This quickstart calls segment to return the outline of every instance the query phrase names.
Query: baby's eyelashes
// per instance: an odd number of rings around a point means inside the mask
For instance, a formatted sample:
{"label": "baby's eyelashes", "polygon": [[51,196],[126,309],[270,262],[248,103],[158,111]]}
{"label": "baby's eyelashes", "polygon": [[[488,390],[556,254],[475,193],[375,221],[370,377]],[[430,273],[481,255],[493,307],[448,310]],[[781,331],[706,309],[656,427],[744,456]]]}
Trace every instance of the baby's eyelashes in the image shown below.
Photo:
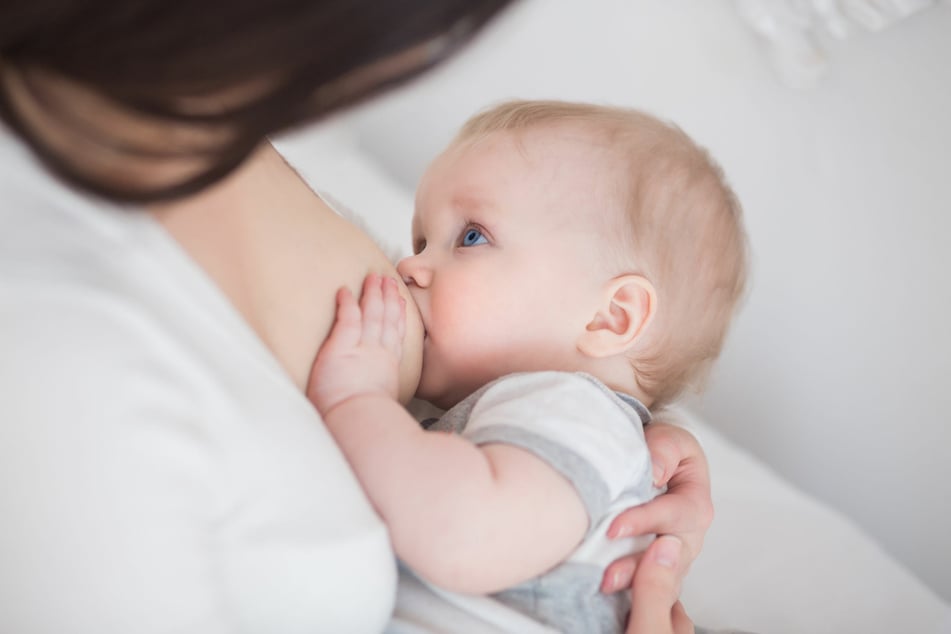
{"label": "baby's eyelashes", "polygon": [[483,231],[479,226],[469,225],[462,233],[459,240],[459,246],[464,247],[470,247],[489,243]]}

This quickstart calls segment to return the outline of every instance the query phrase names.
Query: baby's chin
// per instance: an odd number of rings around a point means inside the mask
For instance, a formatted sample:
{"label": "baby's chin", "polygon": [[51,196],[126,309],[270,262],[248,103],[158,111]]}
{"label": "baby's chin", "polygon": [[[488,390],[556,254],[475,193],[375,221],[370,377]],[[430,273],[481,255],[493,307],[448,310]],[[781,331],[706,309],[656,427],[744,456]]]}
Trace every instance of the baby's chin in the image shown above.
{"label": "baby's chin", "polygon": [[427,381],[427,377],[424,371],[418,388],[415,395],[417,399],[423,400],[442,410],[447,410],[464,399],[482,385],[477,385],[470,388],[462,386],[453,386],[453,388],[446,386],[444,380],[442,386],[437,386]]}
{"label": "baby's chin", "polygon": [[428,403],[437,408],[445,410],[452,406],[454,403],[446,404],[448,400],[447,395],[443,394],[428,382],[425,372],[421,376],[420,382],[415,393],[415,398]]}

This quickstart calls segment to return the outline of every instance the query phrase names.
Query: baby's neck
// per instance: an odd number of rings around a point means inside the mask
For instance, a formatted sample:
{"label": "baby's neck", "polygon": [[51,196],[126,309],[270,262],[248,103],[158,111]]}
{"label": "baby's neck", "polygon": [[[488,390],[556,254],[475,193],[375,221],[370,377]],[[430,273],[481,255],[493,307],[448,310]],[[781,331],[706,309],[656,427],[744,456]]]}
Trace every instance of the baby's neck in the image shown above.
{"label": "baby's neck", "polygon": [[638,383],[635,372],[629,360],[625,356],[621,356],[602,359],[595,359],[590,366],[580,370],[593,376],[615,391],[632,396],[642,403],[645,407],[650,408],[654,400]]}

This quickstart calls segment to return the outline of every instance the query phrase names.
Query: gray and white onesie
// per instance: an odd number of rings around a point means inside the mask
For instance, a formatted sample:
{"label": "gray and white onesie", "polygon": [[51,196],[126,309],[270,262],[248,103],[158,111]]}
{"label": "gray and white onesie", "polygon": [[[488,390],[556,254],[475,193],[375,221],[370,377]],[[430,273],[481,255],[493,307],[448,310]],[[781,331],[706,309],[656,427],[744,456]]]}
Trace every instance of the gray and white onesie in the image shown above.
{"label": "gray and white onesie", "polygon": [[605,595],[599,589],[605,567],[620,556],[646,548],[651,538],[609,540],[605,534],[613,518],[623,510],[649,501],[659,492],[652,486],[652,470],[643,428],[651,417],[646,407],[633,397],[613,391],[597,379],[587,374],[549,371],[508,375],[488,384],[447,411],[441,418],[423,422],[427,429],[458,433],[477,444],[503,443],[519,447],[538,456],[573,484],[587,511],[590,526],[582,542],[562,563],[545,573],[494,595],[497,600],[562,632],[623,632],[624,618],[630,607],[628,591]]}

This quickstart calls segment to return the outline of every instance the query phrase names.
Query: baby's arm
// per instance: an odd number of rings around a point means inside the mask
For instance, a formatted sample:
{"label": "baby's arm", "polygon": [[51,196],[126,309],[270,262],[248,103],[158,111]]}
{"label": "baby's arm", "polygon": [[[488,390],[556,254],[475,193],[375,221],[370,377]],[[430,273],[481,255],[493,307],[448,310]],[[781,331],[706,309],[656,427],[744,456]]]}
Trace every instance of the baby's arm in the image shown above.
{"label": "baby's arm", "polygon": [[566,557],[583,538],[588,522],[586,510],[575,488],[548,464],[528,451],[504,444],[475,445],[458,435],[424,431],[396,399],[397,371],[406,314],[394,280],[371,275],[365,280],[360,306],[346,288],[339,291],[337,320],[316,361],[308,392],[390,532],[396,554],[426,580],[449,590],[473,593],[491,593],[544,572]]}

